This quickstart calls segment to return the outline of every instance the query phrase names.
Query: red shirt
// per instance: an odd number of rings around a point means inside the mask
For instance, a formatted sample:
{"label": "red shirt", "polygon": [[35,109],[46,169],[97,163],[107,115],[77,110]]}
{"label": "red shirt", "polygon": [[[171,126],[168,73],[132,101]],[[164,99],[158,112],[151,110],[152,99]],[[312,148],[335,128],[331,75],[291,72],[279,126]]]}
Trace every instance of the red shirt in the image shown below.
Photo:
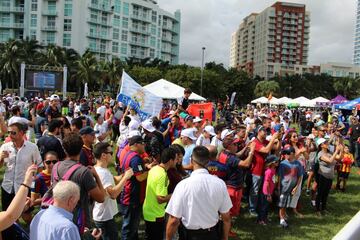
{"label": "red shirt", "polygon": [[254,143],[255,141],[255,149],[252,164],[251,169],[251,173],[257,176],[262,176],[264,175],[264,171],[265,157],[268,155],[258,151],[263,147],[267,147],[265,146],[269,143],[266,139],[262,142],[256,138],[255,137]]}

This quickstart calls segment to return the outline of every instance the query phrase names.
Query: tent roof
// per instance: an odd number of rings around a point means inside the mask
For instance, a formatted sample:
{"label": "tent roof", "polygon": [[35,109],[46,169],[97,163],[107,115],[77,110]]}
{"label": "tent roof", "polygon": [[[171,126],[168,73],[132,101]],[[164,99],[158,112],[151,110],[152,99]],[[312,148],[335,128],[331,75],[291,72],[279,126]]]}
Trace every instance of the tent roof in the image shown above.
{"label": "tent roof", "polygon": [[310,101],[309,100],[308,98],[302,96],[297,98],[296,98],[289,102],[293,103],[297,103],[300,104],[306,102]]}
{"label": "tent roof", "polygon": [[337,95],[336,97],[330,100],[330,103],[333,104],[338,104],[343,103],[348,101],[345,97],[341,95]]}
{"label": "tent roof", "polygon": [[[155,95],[162,98],[167,99],[176,99],[181,98],[184,94],[184,88],[175,84],[164,79],[161,79],[156,81],[145,86],[143,87]],[[189,98],[191,100],[195,100],[202,101],[207,100],[196,93],[192,93]]]}
{"label": "tent roof", "polygon": [[340,104],[335,107],[338,108],[347,110],[351,110],[355,108],[358,103],[359,105],[360,101],[360,98],[356,98],[356,99]]}
{"label": "tent roof", "polygon": [[326,103],[330,101],[330,100],[327,99],[323,97],[318,97],[311,100],[312,101],[316,103]]}
{"label": "tent roof", "polygon": [[253,103],[263,103],[261,104],[268,103],[269,102],[267,98],[265,97],[261,97],[256,99],[250,102]]}
{"label": "tent roof", "polygon": [[285,105],[291,101],[293,99],[291,99],[287,97],[283,97],[279,98],[270,104],[279,105]]}

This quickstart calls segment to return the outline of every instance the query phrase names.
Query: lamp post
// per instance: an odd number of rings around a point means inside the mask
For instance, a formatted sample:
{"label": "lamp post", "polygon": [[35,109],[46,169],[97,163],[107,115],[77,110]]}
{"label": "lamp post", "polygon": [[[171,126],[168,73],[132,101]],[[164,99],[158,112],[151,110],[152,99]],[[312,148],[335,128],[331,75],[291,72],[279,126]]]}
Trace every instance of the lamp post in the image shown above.
{"label": "lamp post", "polygon": [[204,55],[205,47],[202,47],[202,56],[201,71],[201,89],[200,94],[202,97],[203,93],[203,79],[204,63]]}

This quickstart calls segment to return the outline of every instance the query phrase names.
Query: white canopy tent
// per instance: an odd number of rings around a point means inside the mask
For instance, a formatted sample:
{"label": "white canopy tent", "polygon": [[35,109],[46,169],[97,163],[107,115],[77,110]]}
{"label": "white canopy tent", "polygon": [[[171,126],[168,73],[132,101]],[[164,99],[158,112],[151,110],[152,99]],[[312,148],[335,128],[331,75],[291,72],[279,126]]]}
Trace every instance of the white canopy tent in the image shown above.
{"label": "white canopy tent", "polygon": [[[177,99],[181,98],[184,94],[184,88],[168,81],[164,79],[159,79],[161,80],[156,81],[145,86],[143,87],[155,95],[164,99]],[[189,98],[191,100],[202,101],[207,100],[201,96],[194,93],[192,93]]]}
{"label": "white canopy tent", "polygon": [[274,97],[273,96],[269,102],[271,105],[275,105],[275,104],[278,99],[279,98]]}
{"label": "white canopy tent", "polygon": [[279,98],[272,103],[272,104],[277,105],[285,105],[291,101],[293,99],[291,99],[287,97],[283,97]]}
{"label": "white canopy tent", "polygon": [[296,98],[289,102],[292,103],[296,103],[301,105],[303,103],[310,101],[308,98],[302,96],[297,98]]}
{"label": "white canopy tent", "polygon": [[258,104],[256,103],[264,104],[269,103],[269,100],[265,97],[261,97],[256,99],[250,102],[253,103]]}

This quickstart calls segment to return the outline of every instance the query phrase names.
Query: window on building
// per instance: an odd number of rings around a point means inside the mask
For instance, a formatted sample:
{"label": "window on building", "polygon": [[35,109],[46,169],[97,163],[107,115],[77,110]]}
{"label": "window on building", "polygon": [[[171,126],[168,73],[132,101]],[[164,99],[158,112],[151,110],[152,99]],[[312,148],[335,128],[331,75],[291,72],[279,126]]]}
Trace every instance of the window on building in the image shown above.
{"label": "window on building", "polygon": [[71,31],[72,25],[72,20],[70,19],[64,19],[64,31]]}
{"label": "window on building", "polygon": [[155,50],[154,49],[150,49],[150,56],[151,58],[155,58]]}
{"label": "window on building", "polygon": [[152,35],[156,35],[156,25],[152,24],[151,27],[151,33]]}
{"label": "window on building", "polygon": [[122,20],[122,27],[127,29],[128,27],[128,23],[129,19],[125,17],[123,17]]}
{"label": "window on building", "polygon": [[71,46],[71,34],[65,33],[63,35],[63,46]]}
{"label": "window on building", "polygon": [[156,11],[152,11],[152,13],[151,18],[152,22],[156,24],[157,20],[157,12]]}
{"label": "window on building", "polygon": [[119,29],[117,28],[113,28],[113,38],[114,40],[118,40],[119,38]]}
{"label": "window on building", "polygon": [[95,49],[96,51],[96,40],[94,39],[90,39],[89,42],[89,49],[94,51]]}
{"label": "window on building", "polygon": [[72,16],[72,3],[65,3],[64,8],[64,16]]}
{"label": "window on building", "polygon": [[102,13],[101,19],[102,23],[107,24],[107,14],[106,13]]}
{"label": "window on building", "polygon": [[31,0],[31,11],[37,11],[37,0]]}
{"label": "window on building", "polygon": [[31,22],[30,26],[32,27],[36,27],[37,25],[37,14],[31,14]]}
{"label": "window on building", "polygon": [[126,16],[130,15],[129,14],[129,3],[125,2],[123,4],[123,14]]}
{"label": "window on building", "polygon": [[118,49],[119,45],[118,42],[114,42],[113,40],[112,45],[112,52],[114,53],[118,53]]}
{"label": "window on building", "polygon": [[56,12],[56,1],[48,1],[48,8],[47,8],[49,12],[54,13]]}
{"label": "window on building", "polygon": [[126,43],[122,43],[121,46],[121,54],[123,54],[127,55],[127,44]]}
{"label": "window on building", "polygon": [[114,12],[120,14],[121,12],[121,4],[120,0],[115,0],[114,5]]}
{"label": "window on building", "polygon": [[30,31],[30,39],[32,40],[36,40],[36,31],[37,30],[33,29],[31,30]]}
{"label": "window on building", "polygon": [[55,22],[55,16],[48,16],[47,22],[47,26],[51,28],[55,28],[55,24],[56,20]]}
{"label": "window on building", "polygon": [[46,43],[49,44],[54,44],[55,42],[55,33],[53,32],[48,32],[46,36]]}
{"label": "window on building", "polygon": [[9,24],[10,24],[10,14],[8,13],[2,13],[4,14],[0,14],[0,21],[1,23],[6,25]]}
{"label": "window on building", "polygon": [[150,40],[150,46],[155,47],[156,45],[156,41],[155,37],[151,37]]}
{"label": "window on building", "polygon": [[10,30],[6,29],[0,29],[0,42],[4,42],[9,40],[10,36]]}
{"label": "window on building", "polygon": [[131,45],[131,49],[130,52],[132,56],[137,55],[137,51],[136,47],[132,46]]}
{"label": "window on building", "polygon": [[113,21],[113,25],[119,27],[120,27],[120,16],[116,15],[114,15]]}
{"label": "window on building", "polygon": [[121,39],[123,41],[128,41],[128,31],[124,30],[122,30]]}
{"label": "window on building", "polygon": [[10,0],[2,0],[0,3],[0,7],[6,9],[4,8],[9,8],[10,6]]}
{"label": "window on building", "polygon": [[100,45],[100,51],[103,53],[107,52],[106,51],[106,41],[105,40],[101,40]]}

